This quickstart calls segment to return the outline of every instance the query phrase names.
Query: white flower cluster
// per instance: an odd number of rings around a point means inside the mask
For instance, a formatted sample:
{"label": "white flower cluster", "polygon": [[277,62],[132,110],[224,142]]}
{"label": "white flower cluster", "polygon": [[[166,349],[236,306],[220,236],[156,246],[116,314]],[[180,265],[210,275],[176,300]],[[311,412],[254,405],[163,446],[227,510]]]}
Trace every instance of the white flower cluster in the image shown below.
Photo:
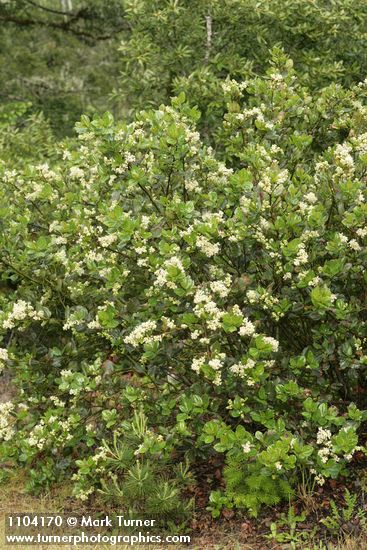
{"label": "white flower cluster", "polygon": [[256,333],[254,324],[247,318],[245,317],[241,326],[239,329],[239,334],[242,336],[248,336],[250,337],[255,335]]}
{"label": "white flower cluster", "polygon": [[277,308],[277,306],[279,303],[279,299],[275,296],[262,287],[257,290],[251,290],[247,291],[246,295],[247,299],[250,304],[256,304],[260,307],[266,311],[270,311],[273,318],[277,320],[284,316],[284,313]]}
{"label": "white flower cluster", "polygon": [[[102,253],[97,252],[93,250],[90,250],[85,256],[85,260],[88,261],[92,261],[99,262],[103,261],[104,257]],[[107,246],[109,246],[108,244]]]}
{"label": "white flower cluster", "polygon": [[197,237],[196,244],[199,250],[208,257],[212,257],[219,253],[220,247],[218,243],[212,243],[209,239],[204,236],[201,235]]}
{"label": "white flower cluster", "polygon": [[348,244],[349,247],[353,250],[357,252],[361,250],[362,248],[361,246],[356,239],[351,239]]}
{"label": "white flower cluster", "polygon": [[200,318],[205,320],[207,325],[210,330],[215,330],[221,327],[221,319],[225,312],[220,310],[218,306],[210,294],[209,294],[202,289],[198,289],[195,294],[194,299],[194,303],[196,304],[194,308],[194,313]]}
{"label": "white flower cluster", "polygon": [[310,471],[311,474],[315,476],[315,482],[320,486],[324,485],[325,481],[325,479],[321,474],[317,474],[317,471],[313,468],[311,468]]}
{"label": "white flower cluster", "polygon": [[334,154],[335,159],[338,166],[336,171],[337,175],[345,176],[346,174],[349,175],[353,174],[355,166],[354,164],[354,160],[351,154],[352,148],[349,144],[343,143],[345,144],[338,144],[335,149]]}
{"label": "white flower cluster", "polygon": [[[286,168],[274,174],[273,170],[267,169],[265,173],[262,175],[261,179],[258,183],[258,188],[261,189],[264,193],[272,194],[276,189],[278,194],[284,187],[284,183],[289,179],[289,172]],[[271,161],[270,157],[268,161]]]}
{"label": "white flower cluster", "polygon": [[75,312],[70,314],[68,318],[63,325],[63,330],[66,331],[70,329],[73,329],[81,325],[85,322],[85,319],[83,318],[78,317],[78,314],[79,313]]}
{"label": "white flower cluster", "polygon": [[259,300],[260,296],[258,292],[254,290],[251,290],[247,291],[246,295],[249,302],[249,303],[254,304]]}
{"label": "white flower cluster", "polygon": [[107,248],[117,240],[117,235],[115,234],[110,234],[98,238],[99,242],[103,248]]}
{"label": "white flower cluster", "polygon": [[133,330],[129,335],[125,337],[124,342],[133,346],[136,347],[143,343],[151,342],[155,340],[159,340],[163,337],[160,335],[152,337],[151,333],[158,327],[156,321],[146,321],[137,326]]}
{"label": "white flower cluster", "polygon": [[330,430],[319,427],[318,430],[317,436],[317,440],[316,440],[318,445],[324,444],[324,443],[329,441],[331,437],[331,432]]}
{"label": "white flower cluster", "polygon": [[42,177],[48,181],[50,181],[54,180],[57,176],[57,175],[54,171],[50,169],[48,163],[44,163],[44,164],[39,165],[36,167]]}
{"label": "white flower cluster", "polygon": [[317,201],[318,200],[316,194],[312,192],[309,192],[304,196],[305,200],[311,204],[315,204]]}
{"label": "white flower cluster", "polygon": [[[322,284],[322,279],[318,276],[313,276],[307,283],[309,287],[315,287]],[[306,270],[308,271],[300,271],[297,276],[299,281],[300,282],[301,282],[309,276],[310,272],[310,271]]]}
{"label": "white flower cluster", "polygon": [[[104,447],[102,446],[98,448],[98,452],[92,457],[93,462],[97,463],[104,460],[108,457],[108,450]],[[98,468],[96,471],[98,472]]]}
{"label": "white flower cluster", "polygon": [[242,445],[242,449],[244,454],[246,454],[250,453],[253,446],[250,442],[246,442],[246,443]]}
{"label": "white flower cluster", "polygon": [[[83,502],[87,501],[89,497],[94,491],[94,487],[90,486],[92,487],[86,488],[84,488],[78,487],[76,492],[75,493],[75,497]],[[78,474],[74,474],[72,478],[73,480],[77,480],[76,475]]]}
{"label": "white flower cluster", "polygon": [[298,248],[297,254],[294,260],[294,266],[298,267],[307,263],[308,261],[308,254],[305,249],[305,244],[301,243]]}
{"label": "white flower cluster", "polygon": [[46,422],[42,418],[39,422],[30,432],[27,441],[31,447],[36,447],[40,450],[52,446],[54,449],[68,442],[73,438],[73,431],[75,427],[75,422],[70,417],[63,421],[56,416],[50,416]]}
{"label": "white flower cluster", "polygon": [[44,183],[42,182],[32,182],[32,191],[30,192],[25,195],[26,199],[33,201],[34,200],[41,196],[42,193],[44,189]]}
{"label": "white flower cluster", "polygon": [[210,358],[204,355],[199,357],[194,358],[192,361],[191,368],[194,372],[199,373],[204,365],[207,365],[212,368],[215,373],[213,381],[213,384],[220,385],[222,381],[222,377],[221,370],[223,367],[226,357],[224,353],[217,353],[216,355]]}
{"label": "white flower cluster", "polygon": [[275,338],[267,336],[263,336],[263,341],[267,344],[268,344],[272,347],[272,351],[275,352],[277,352],[279,348],[279,343]]}
{"label": "white flower cluster", "polygon": [[337,463],[341,459],[333,452],[332,447],[331,437],[332,435],[330,430],[319,427],[318,430],[317,437],[316,441],[318,445],[323,445],[318,451],[318,455],[320,458],[321,462],[325,464],[332,457]]}
{"label": "white flower cluster", "polygon": [[196,179],[190,178],[185,182],[185,187],[187,191],[187,192],[194,193],[199,193],[202,191],[202,187],[201,187]]}
{"label": "white flower cluster", "polygon": [[315,478],[316,483],[320,486],[323,486],[325,482],[325,478],[320,474],[318,475],[316,475]]}
{"label": "white flower cluster", "polygon": [[51,395],[49,399],[54,405],[56,407],[64,408],[65,406],[65,402],[64,402],[57,396],[55,396]]}
{"label": "white flower cluster", "polygon": [[222,89],[225,94],[229,95],[238,94],[242,94],[243,90],[246,89],[247,85],[248,85],[246,81],[239,82],[235,80],[227,78],[226,80],[221,83]]}
{"label": "white flower cluster", "polygon": [[270,120],[266,120],[264,113],[265,107],[262,103],[261,107],[255,107],[248,109],[244,109],[242,112],[235,115],[235,119],[240,123],[245,121],[246,119],[253,118],[259,123],[263,124],[263,127],[270,130],[274,127],[274,123]]}
{"label": "white flower cluster", "polygon": [[0,348],[0,373],[2,372],[5,366],[6,361],[10,360],[9,359],[9,357],[8,352],[6,348]]}
{"label": "white flower cluster", "polygon": [[185,272],[183,264],[181,260],[178,256],[173,256],[164,262],[162,267],[161,267],[155,271],[155,276],[156,278],[154,282],[154,286],[162,287],[166,286],[171,289],[177,289],[177,284],[173,281],[169,279],[169,268],[175,268],[184,275]]}
{"label": "white flower cluster", "polygon": [[72,166],[69,171],[70,178],[75,179],[83,179],[85,175],[83,169],[77,166]]}
{"label": "white flower cluster", "polygon": [[6,348],[0,348],[0,360],[5,361],[7,361],[9,358],[8,352]]}
{"label": "white flower cluster", "polygon": [[204,356],[200,356],[202,357],[197,357],[193,358],[191,366],[191,368],[194,372],[199,373],[200,373],[201,368],[206,362],[206,357]]}
{"label": "white flower cluster", "polygon": [[22,321],[28,318],[35,320],[40,320],[44,318],[44,315],[42,311],[36,311],[30,303],[23,300],[18,300],[13,304],[13,308],[12,310],[2,324],[2,327],[6,329],[10,329],[14,327],[17,321]]}
{"label": "white flower cluster", "polygon": [[[229,370],[234,374],[242,378],[243,378],[249,373],[245,372],[252,369],[256,366],[256,364],[254,360],[249,358],[243,363],[237,363],[232,365]],[[250,384],[251,386],[251,380],[250,382],[249,386]]]}
{"label": "white flower cluster", "polygon": [[14,404],[9,401],[4,403],[0,403],[0,439],[5,440],[3,441],[8,441],[12,438],[14,434],[14,430],[12,426],[12,420],[11,413],[14,409]]}
{"label": "white flower cluster", "polygon": [[231,276],[228,273],[225,278],[222,280],[218,280],[210,282],[210,289],[211,289],[213,293],[217,294],[222,298],[227,297],[230,292],[230,288],[232,280]]}

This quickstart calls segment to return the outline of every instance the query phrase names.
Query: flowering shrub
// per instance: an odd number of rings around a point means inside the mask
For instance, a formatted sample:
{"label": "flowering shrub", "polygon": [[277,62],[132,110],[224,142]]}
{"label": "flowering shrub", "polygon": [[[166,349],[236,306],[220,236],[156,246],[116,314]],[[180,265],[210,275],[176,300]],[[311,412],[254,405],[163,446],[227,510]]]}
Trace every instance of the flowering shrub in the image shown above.
{"label": "flowering shrub", "polygon": [[12,370],[20,399],[2,405],[3,454],[20,461],[28,469],[34,490],[73,474],[75,496],[85,500],[97,491],[128,506],[132,484],[141,487],[140,496],[156,485],[155,502],[167,503],[167,514],[177,514],[178,500],[196,468],[218,456],[225,457],[225,489],[212,491],[209,508],[217,516],[222,506],[244,508],[255,515],[262,504],[274,504],[291,493],[302,473],[312,476],[317,484],[348,473],[355,452],[365,450],[358,434],[365,419],[366,329],[366,221],[367,115],[365,82],[348,92],[334,85],[312,96],[299,84],[290,61],[276,49],[267,75],[242,83],[226,80],[222,85],[229,109],[216,133],[216,150],[204,144],[196,128],[200,112],[187,104],[183,94],[156,110],[141,112],[131,124],[115,123],[109,114],[90,120],[84,116],[78,125],[79,145],[62,145],[54,162],[2,170],[0,239],[3,289],[1,296],[1,365]]}

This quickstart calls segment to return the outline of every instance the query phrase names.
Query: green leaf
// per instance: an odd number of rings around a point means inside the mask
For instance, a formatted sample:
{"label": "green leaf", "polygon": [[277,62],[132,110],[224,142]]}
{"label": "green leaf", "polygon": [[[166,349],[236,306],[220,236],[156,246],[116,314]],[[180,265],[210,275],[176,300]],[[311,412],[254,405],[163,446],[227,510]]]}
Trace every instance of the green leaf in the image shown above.
{"label": "green leaf", "polygon": [[243,322],[243,318],[242,316],[230,313],[225,313],[222,317],[222,326],[224,330],[226,333],[230,333],[235,331],[241,326]]}
{"label": "green leaf", "polygon": [[321,287],[319,286],[312,289],[311,294],[311,300],[314,306],[319,309],[324,309],[328,308],[332,306],[332,294],[330,290],[325,286]]}

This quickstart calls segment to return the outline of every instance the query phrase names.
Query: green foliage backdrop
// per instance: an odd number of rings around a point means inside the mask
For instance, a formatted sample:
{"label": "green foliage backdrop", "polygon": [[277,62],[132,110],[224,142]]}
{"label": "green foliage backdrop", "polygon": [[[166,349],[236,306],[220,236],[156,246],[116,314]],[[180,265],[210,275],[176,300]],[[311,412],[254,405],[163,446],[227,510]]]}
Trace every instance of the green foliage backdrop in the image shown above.
{"label": "green foliage backdrop", "polygon": [[264,72],[268,63],[269,49],[280,44],[293,60],[302,80],[311,88],[321,88],[333,82],[348,86],[363,79],[367,72],[367,35],[365,27],[367,8],[365,0],[197,0],[194,7],[191,0],[114,0],[109,2],[76,0],[4,0],[0,5],[0,75],[3,83],[0,98],[3,103],[31,101],[33,111],[43,110],[57,135],[70,134],[74,124],[83,113],[105,110],[107,106],[118,116],[133,115],[135,108],[156,107],[184,90],[190,102],[199,106],[204,127],[208,132],[223,114],[218,98],[221,80],[227,77],[241,79]]}

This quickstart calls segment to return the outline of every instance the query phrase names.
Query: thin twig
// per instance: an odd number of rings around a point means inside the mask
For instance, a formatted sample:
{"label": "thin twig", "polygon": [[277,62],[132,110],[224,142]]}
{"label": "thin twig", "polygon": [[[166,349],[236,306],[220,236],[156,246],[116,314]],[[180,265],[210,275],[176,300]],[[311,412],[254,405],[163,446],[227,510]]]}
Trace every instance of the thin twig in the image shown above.
{"label": "thin twig", "polygon": [[4,15],[0,15],[0,21],[6,23],[12,23],[22,27],[33,26],[42,26],[64,31],[80,37],[90,39],[94,41],[103,40],[107,40],[118,33],[129,28],[127,22],[119,28],[113,30],[108,34],[104,34],[96,35],[92,33],[72,28],[70,24],[73,19],[73,17],[68,21],[59,23],[42,20],[35,20],[27,18],[19,18],[9,14]]}
{"label": "thin twig", "polygon": [[206,24],[206,28],[207,36],[206,45],[205,60],[204,58],[205,64],[208,64],[212,45],[212,18],[210,15],[206,15],[208,16],[205,16]]}

